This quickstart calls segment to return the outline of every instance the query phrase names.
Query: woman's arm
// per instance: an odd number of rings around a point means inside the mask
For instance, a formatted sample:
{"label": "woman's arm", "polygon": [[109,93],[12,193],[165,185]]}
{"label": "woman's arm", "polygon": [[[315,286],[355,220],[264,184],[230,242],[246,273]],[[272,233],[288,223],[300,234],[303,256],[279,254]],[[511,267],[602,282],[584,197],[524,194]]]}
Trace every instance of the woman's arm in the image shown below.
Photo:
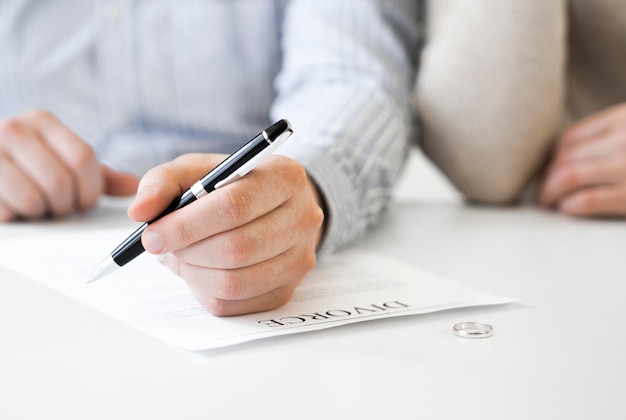
{"label": "woman's arm", "polygon": [[518,197],[546,159],[550,144],[560,121],[563,95],[566,35],[566,17],[565,2],[536,0],[505,2],[482,0],[434,0],[427,3],[427,32],[416,89],[416,106],[423,130],[421,140],[422,149],[450,179],[457,188],[471,200],[493,204],[510,203]]}

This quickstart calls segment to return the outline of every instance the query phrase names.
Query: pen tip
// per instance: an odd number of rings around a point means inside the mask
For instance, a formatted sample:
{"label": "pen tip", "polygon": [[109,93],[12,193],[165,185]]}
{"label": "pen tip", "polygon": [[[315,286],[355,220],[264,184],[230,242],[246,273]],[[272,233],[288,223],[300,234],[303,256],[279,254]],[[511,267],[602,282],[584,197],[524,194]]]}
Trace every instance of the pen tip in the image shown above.
{"label": "pen tip", "polygon": [[104,277],[114,271],[119,266],[115,262],[111,256],[106,257],[96,268],[93,272],[90,278],[87,282],[87,284],[94,282],[99,279]]}

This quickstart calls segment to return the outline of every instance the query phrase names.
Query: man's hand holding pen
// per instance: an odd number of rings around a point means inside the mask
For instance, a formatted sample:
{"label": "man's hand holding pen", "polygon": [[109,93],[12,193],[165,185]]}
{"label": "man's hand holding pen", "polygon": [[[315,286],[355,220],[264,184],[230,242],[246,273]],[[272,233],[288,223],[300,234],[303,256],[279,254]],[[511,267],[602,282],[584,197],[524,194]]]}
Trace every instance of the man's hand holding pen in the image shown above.
{"label": "man's hand holding pen", "polygon": [[[191,205],[180,209],[150,224],[143,233],[142,242],[147,252],[159,255],[161,262],[185,280],[200,303],[212,313],[224,316],[269,310],[282,305],[290,299],[297,285],[315,264],[317,246],[322,232],[323,214],[315,187],[300,164],[286,157],[273,155],[244,177],[233,183],[216,190]],[[205,173],[224,159],[224,155],[189,154],[152,169],[141,180],[136,198],[128,211],[130,217],[141,222],[152,220],[170,203]]]}
{"label": "man's hand holding pen", "polygon": [[[216,189],[206,196],[155,221],[168,206],[210,169],[221,163],[225,156],[212,154],[194,154],[186,155],[152,169],[140,181],[133,175],[112,170],[98,162],[91,147],[53,115],[45,111],[35,111],[0,122],[0,223],[14,220],[66,216],[74,211],[88,209],[96,204],[101,195],[138,195],[127,212],[135,220],[149,223],[139,238],[147,251],[159,255],[161,262],[185,280],[201,304],[212,313],[219,315],[232,315],[272,309],[287,302],[302,279],[314,266],[324,218],[317,190],[300,163],[285,157],[272,155],[241,179]],[[278,127],[290,133],[289,123],[280,122],[268,129],[272,141],[282,133],[274,131]],[[260,145],[266,141],[260,136]]]}

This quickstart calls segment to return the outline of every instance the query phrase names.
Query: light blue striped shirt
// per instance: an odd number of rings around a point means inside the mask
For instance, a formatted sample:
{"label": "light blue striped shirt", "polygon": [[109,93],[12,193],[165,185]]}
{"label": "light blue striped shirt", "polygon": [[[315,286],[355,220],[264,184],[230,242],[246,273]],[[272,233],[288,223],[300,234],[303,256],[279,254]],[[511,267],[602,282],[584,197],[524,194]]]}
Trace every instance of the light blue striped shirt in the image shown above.
{"label": "light blue striped shirt", "polygon": [[290,119],[296,133],[279,151],[303,164],[324,195],[328,209],[325,249],[334,249],[355,239],[380,218],[390,199],[391,189],[405,161],[411,133],[410,89],[415,75],[414,53],[419,43],[418,0],[120,0],[112,1],[39,0],[1,0],[0,5],[0,119],[38,108],[49,110],[92,145],[99,159],[116,168],[140,174],[156,165],[187,152],[231,152],[273,121],[283,118]]}

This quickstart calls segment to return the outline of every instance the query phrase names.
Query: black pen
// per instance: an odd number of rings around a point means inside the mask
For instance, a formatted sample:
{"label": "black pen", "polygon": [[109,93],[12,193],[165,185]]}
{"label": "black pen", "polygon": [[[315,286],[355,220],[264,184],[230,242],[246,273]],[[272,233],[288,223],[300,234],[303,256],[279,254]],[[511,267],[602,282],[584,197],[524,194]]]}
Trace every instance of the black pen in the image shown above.
{"label": "black pen", "polygon": [[158,217],[151,221],[143,224],[107,256],[94,271],[88,283],[103,277],[131,261],[145,251],[141,241],[141,237],[143,232],[149,224],[180,208],[184,207],[216,189],[226,185],[242,177],[273,152],[293,133],[292,127],[288,121],[283,119],[275,123],[259,134],[227,158],[193,185],[178,198],[173,201]]}

